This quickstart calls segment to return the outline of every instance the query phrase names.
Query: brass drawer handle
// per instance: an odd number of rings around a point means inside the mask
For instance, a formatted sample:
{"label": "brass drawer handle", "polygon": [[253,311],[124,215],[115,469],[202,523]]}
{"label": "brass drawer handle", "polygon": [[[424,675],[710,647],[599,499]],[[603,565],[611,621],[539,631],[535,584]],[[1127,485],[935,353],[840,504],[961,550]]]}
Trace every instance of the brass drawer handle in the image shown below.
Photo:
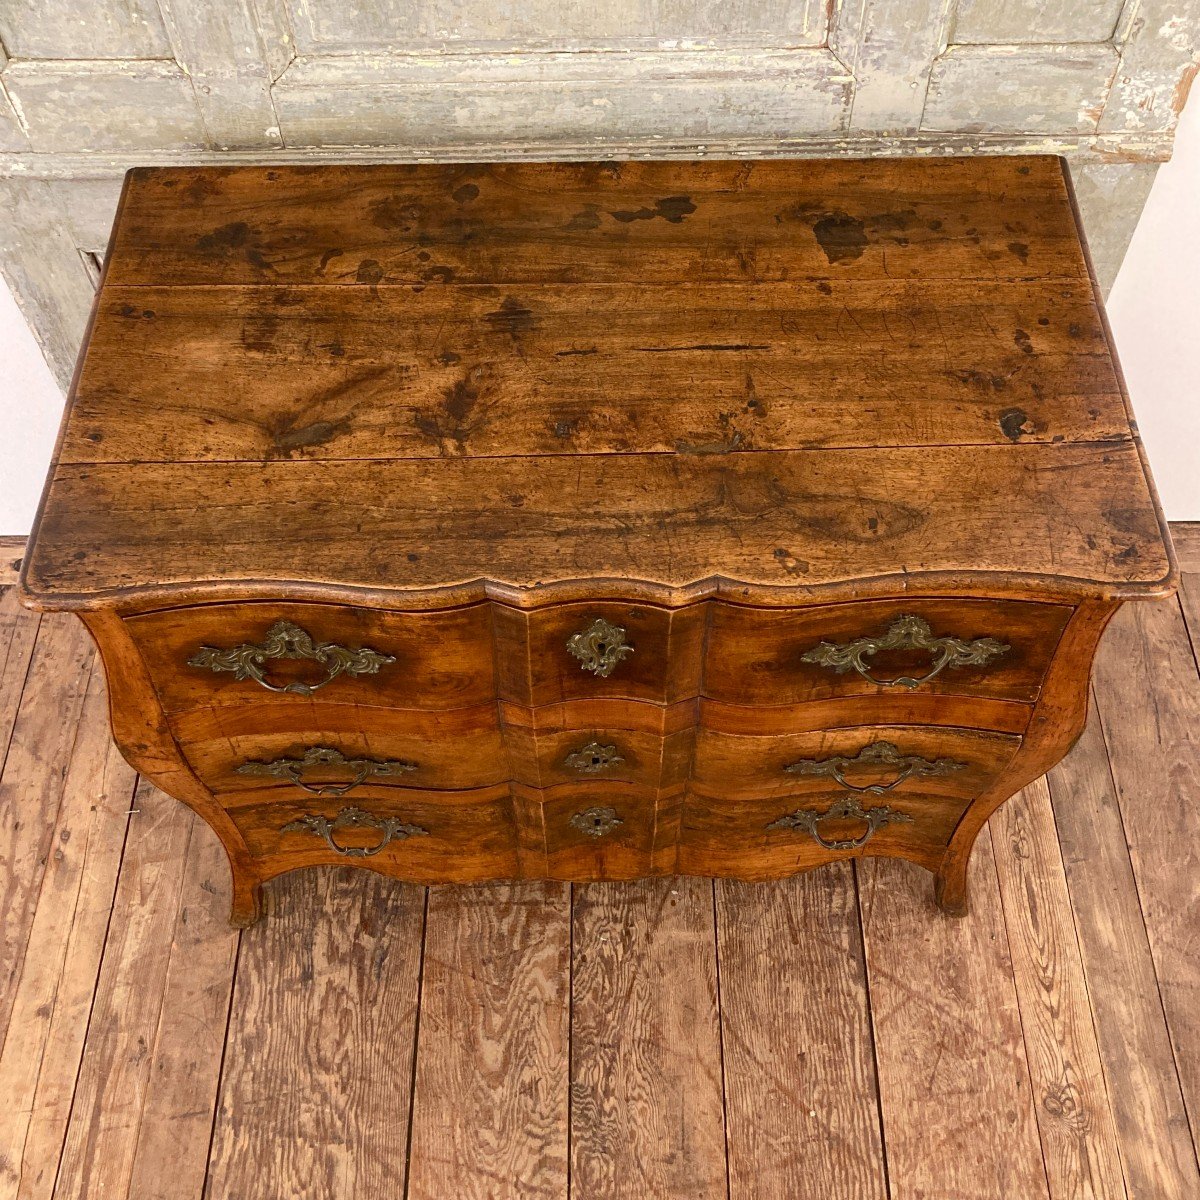
{"label": "brass drawer handle", "polygon": [[[797,775],[831,777],[843,787],[860,794],[881,794],[892,790],[910,778],[919,777],[944,776],[967,768],[968,764],[947,758],[931,760],[916,756],[901,756],[895,744],[885,741],[875,741],[866,746],[855,757],[835,756],[823,759],[804,759],[785,766],[784,772]],[[889,783],[858,786],[850,782],[844,775],[845,768],[859,765],[883,765],[900,769],[898,776]]]}
{"label": "brass drawer handle", "polygon": [[[284,779],[316,796],[342,796],[362,783],[369,777],[386,777],[399,775],[417,770],[417,764],[401,760],[348,759],[336,749],[314,746],[305,750],[301,758],[281,758],[269,762],[253,760],[241,764],[236,770],[240,774]],[[304,782],[302,777],[304,770],[319,766],[344,767],[353,772],[354,778],[348,783],[313,785]]]}
{"label": "brass drawer handle", "polygon": [[564,766],[581,774],[598,774],[611,767],[619,766],[626,761],[614,745],[602,745],[593,741],[568,754],[563,761]]}
{"label": "brass drawer handle", "polygon": [[[350,807],[341,810],[333,822],[322,815],[311,815],[289,822],[281,828],[281,832],[308,832],[322,838],[335,853],[349,858],[364,858],[376,855],[394,840],[404,840],[416,836],[429,836],[426,829],[404,822],[398,817],[379,818],[358,808]],[[367,828],[379,830],[382,836],[374,847],[350,847],[339,845],[334,836],[337,830]]]}
{"label": "brass drawer handle", "polygon": [[607,678],[623,659],[634,652],[634,648],[626,642],[626,630],[609,622],[603,618],[595,618],[588,627],[572,635],[566,643],[567,649],[581,663],[581,669],[590,671],[601,678]]}
{"label": "brass drawer handle", "polygon": [[608,834],[623,823],[616,810],[610,807],[591,807],[574,814],[569,820],[569,824],[587,836],[598,839]]}
{"label": "brass drawer handle", "polygon": [[[878,829],[892,823],[911,823],[913,819],[910,815],[892,810],[889,806],[878,806],[863,810],[856,797],[847,797],[837,801],[824,813],[809,809],[800,809],[774,820],[765,827],[769,830],[780,829],[798,830],[809,833],[819,845],[828,850],[847,850],[861,848]],[[827,819],[852,819],[866,821],[867,830],[859,838],[828,840],[820,834],[819,823]]]}
{"label": "brass drawer handle", "polygon": [[[802,661],[831,669],[840,675],[852,668],[873,684],[886,687],[900,686],[911,689],[930,681],[944,669],[968,666],[981,666],[1012,649],[991,636],[968,641],[952,636],[934,636],[930,626],[924,619],[911,615],[904,615],[895,620],[881,637],[863,637],[844,644],[822,642],[802,655]],[[928,651],[933,659],[930,671],[918,678],[903,676],[890,680],[879,679],[871,675],[864,660],[881,651],[895,649],[919,649]]]}
{"label": "brass drawer handle", "polygon": [[[246,643],[227,649],[203,646],[187,660],[189,666],[211,669],[214,673],[232,672],[237,680],[251,679],[271,692],[310,695],[343,673],[351,675],[374,674],[382,667],[395,661],[394,657],[366,648],[351,649],[331,643],[317,643],[305,630],[288,621],[278,621],[269,630],[261,644]],[[326,678],[314,684],[294,682],[283,685],[272,684],[266,677],[264,666],[274,660],[310,660],[318,663],[326,670]]]}

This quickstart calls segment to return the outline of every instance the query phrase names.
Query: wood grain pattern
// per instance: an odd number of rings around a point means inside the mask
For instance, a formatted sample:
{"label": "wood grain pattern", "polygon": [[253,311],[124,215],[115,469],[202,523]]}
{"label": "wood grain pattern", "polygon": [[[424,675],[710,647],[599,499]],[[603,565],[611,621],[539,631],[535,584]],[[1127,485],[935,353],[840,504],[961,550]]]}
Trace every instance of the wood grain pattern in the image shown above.
{"label": "wood grain pattern", "polygon": [[[277,776],[254,776],[238,770],[249,763],[301,757],[311,747],[334,748],[347,758],[403,762],[415,767],[401,774],[368,777],[375,786],[424,789],[465,789],[492,785],[509,779],[509,768],[495,704],[452,710],[399,710],[315,700],[306,705],[280,705],[271,697],[238,705],[216,705],[173,715],[169,721],[184,755],[201,780],[216,792],[296,788]],[[300,770],[301,782],[310,787],[351,785],[354,771],[342,766],[316,767]]]}
{"label": "wood grain pattern", "polygon": [[647,1196],[714,1200],[727,1194],[712,888],[707,881],[678,879],[636,885],[602,884],[575,887],[571,1084],[572,1193],[579,1197],[605,1196],[617,1200],[640,1200]]}
{"label": "wood grain pattern", "polygon": [[570,889],[564,884],[534,883],[483,889],[433,888],[430,892],[422,976],[421,1017],[413,1100],[410,1170],[406,1195],[412,1200],[436,1200],[449,1195],[466,1200],[562,1200],[567,1196],[570,969]]}
{"label": "wood grain pattern", "polygon": [[62,801],[65,769],[78,729],[93,662],[93,650],[82,628],[56,617],[41,622],[27,680],[20,698],[0,782],[0,862],[6,864],[0,920],[0,1026],[7,1027],[16,997],[29,937],[49,860],[54,850],[52,841]]}
{"label": "wood grain pattern", "polygon": [[[894,695],[906,689],[879,687],[852,670],[839,670],[803,659],[824,640],[839,646],[864,638],[881,638],[901,616],[912,615],[926,621],[935,637],[952,636],[967,642],[990,636],[1009,648],[982,664],[948,668],[920,688],[921,696],[969,695],[1030,702],[1037,698],[1041,683],[1071,612],[1065,606],[970,599],[913,599],[809,607],[790,611],[770,611],[721,603],[714,604],[705,673],[705,694],[715,700],[744,705],[799,704],[842,697]],[[866,663],[872,675],[881,680],[925,676],[935,661],[928,649],[881,651]]]}
{"label": "wood grain pattern", "polygon": [[[254,703],[270,695],[278,705],[302,709],[327,700],[420,709],[462,709],[491,701],[495,694],[491,676],[491,634],[488,607],[480,605],[434,614],[388,612],[349,606],[278,603],[236,604],[174,609],[129,618],[126,629],[147,663],[166,710],[172,712],[214,705]],[[261,644],[271,628],[282,620],[298,626],[318,643],[331,643],[352,650],[366,648],[395,659],[368,673],[344,672],[326,685],[326,671],[315,662],[275,660],[263,665],[267,681],[277,686],[298,681],[322,687],[314,696],[270,694],[252,679],[236,679],[234,673],[187,665],[202,645],[225,651],[243,644]]]}
{"label": "wood grain pattern", "polygon": [[[107,698],[100,671],[90,670],[77,737],[69,748],[69,765],[63,757],[45,766],[50,775],[65,771],[62,799],[51,830],[52,847],[38,894],[7,1027],[13,1035],[0,1038],[0,1093],[8,1099],[0,1114],[0,1194],[31,1199],[51,1197],[70,1113],[117,885],[135,781],[132,770],[122,760],[108,733]],[[5,958],[16,954],[17,946],[7,948]],[[68,748],[61,745],[51,751],[62,755]]]}
{"label": "wood grain pattern", "polygon": [[23,608],[19,602],[16,589],[12,587],[0,588],[0,771],[8,751],[41,619],[39,615]]}
{"label": "wood grain pattern", "polygon": [[[943,278],[991,278],[1007,273],[1078,281],[1087,278],[1077,240],[1063,207],[1064,185],[1055,159],[893,160],[884,172],[872,163],[700,161],[683,165],[661,162],[358,167],[205,169],[138,170],[109,268],[113,284],[283,284],[324,278],[330,284],[370,287],[390,283],[423,286],[448,269],[458,283],[620,282],[636,276],[647,281],[743,280],[749,270],[742,251],[754,247],[751,269],[759,280],[828,275],[834,265],[848,278],[905,278],[939,272]],[[872,234],[858,256],[847,243],[843,216]],[[1006,238],[988,239],[980,231],[1005,231]],[[1013,192],[1023,197],[1019,211],[1010,205]],[[1025,253],[1005,247],[1006,240],[1025,246]]]}
{"label": "wood grain pattern", "polygon": [[[1195,935],[1200,923],[1200,845],[1191,831],[1188,799],[1200,793],[1200,732],[1197,669],[1178,606],[1135,606],[1118,614],[1097,658],[1095,676],[1096,698],[1131,856],[1138,876],[1139,894],[1192,1131],[1200,1125],[1200,1015],[1194,1002],[1200,983],[1200,969],[1195,952]],[[1132,691],[1146,700],[1132,711],[1124,698]]]}
{"label": "wood grain pattern", "polygon": [[[94,1003],[54,1191],[55,1200],[68,1200],[99,1195],[128,1196],[139,1154],[144,1115],[151,1097],[165,1097],[180,1089],[189,1097],[175,1150],[157,1164],[155,1187],[160,1196],[181,1196],[199,1188],[204,1177],[218,1064],[212,1060],[212,1050],[223,1042],[227,1008],[219,994],[232,983],[232,950],[237,934],[201,916],[202,926],[225,946],[215,959],[202,951],[173,964],[194,816],[151,785],[139,784]],[[173,1020],[162,1025],[163,1013],[173,1014],[176,1000],[195,1024],[186,1034]],[[195,1053],[195,1078],[186,1078],[191,1053]],[[169,1162],[171,1175],[163,1179],[162,1168]],[[208,1002],[195,1004],[197,994]]]}
{"label": "wood grain pattern", "polygon": [[[563,285],[410,289],[205,287],[104,288],[60,462],[192,461],[231,461],[422,458],[649,452],[694,454],[831,446],[991,444],[1129,440],[1128,421],[1090,289],[1021,281],[991,285],[984,308],[977,284],[902,281],[889,285],[822,280],[782,284],[678,285],[612,289]],[[509,352],[508,314],[519,314],[519,357]]]}
{"label": "wood grain pattern", "polygon": [[[210,581],[226,595],[256,581],[323,585],[344,598],[348,589],[405,589],[407,603],[431,603],[420,592],[438,588],[437,603],[478,598],[482,563],[499,599],[529,601],[528,589],[571,580],[617,578],[650,581],[666,593],[721,594],[751,602],[796,603],[822,585],[880,578],[966,576],[1052,590],[1076,579],[1112,595],[1164,594],[1173,580],[1138,454],[1130,444],[944,448],[932,475],[927,451],[915,449],[781,451],[769,454],[769,471],[755,454],[546,457],[531,476],[523,459],[447,459],[432,473],[421,462],[224,464],[140,465],[61,466],[56,475],[26,569],[26,587],[44,602],[70,607],[133,592],[160,597]],[[311,470],[320,470],[321,495],[313,495]],[[380,496],[404,496],[403,506],[380,504]],[[1112,522],[1113,497],[1121,499],[1120,525]],[[183,523],[190,533],[185,546],[175,536]],[[848,542],[861,552],[847,560]]]}
{"label": "wood grain pattern", "polygon": [[996,812],[991,835],[1043,1155],[1051,1197],[1123,1197],[1125,1191],[1117,1140],[1090,1009],[1084,972],[1056,836],[1048,789],[1044,779],[1030,785]]}
{"label": "wood grain pattern", "polygon": [[887,796],[914,794],[924,797],[974,798],[999,772],[1019,748],[1019,739],[995,734],[956,729],[879,725],[818,733],[775,736],[730,736],[707,730],[700,730],[692,772],[693,785],[706,793],[730,799],[797,797],[841,794],[849,790],[828,774],[806,774],[787,770],[801,762],[819,765],[834,757],[853,759],[882,741],[895,747],[901,758],[918,758],[931,765],[946,759],[955,766],[939,774],[915,774],[909,779],[901,779],[906,767],[871,762],[846,765],[841,772],[851,788],[892,787]]}
{"label": "wood grain pattern", "polygon": [[26,545],[26,539],[22,537],[14,537],[6,536],[0,538],[0,589],[17,583]]}
{"label": "wood grain pattern", "polygon": [[199,1194],[208,1175],[209,1156],[240,934],[224,918],[222,903],[213,904],[213,897],[226,898],[229,889],[223,849],[213,832],[196,816],[192,817],[171,941],[171,957],[164,976],[158,1019],[129,1175],[128,1195],[156,1200],[186,1200]]}
{"label": "wood grain pattern", "polygon": [[1049,1197],[1021,1024],[989,837],[987,831],[979,838],[973,864],[975,905],[969,920],[929,919],[919,874],[910,864],[871,859],[856,864],[890,1190],[895,1197],[952,1195],[963,1200],[995,1200],[997,1196]]}
{"label": "wood grain pattern", "polygon": [[1170,532],[1181,571],[1193,574],[1200,573],[1200,522],[1171,522]]}
{"label": "wood grain pattern", "polygon": [[[263,880],[295,867],[347,861],[419,883],[547,877],[596,882],[686,870],[769,878],[852,854],[906,855],[935,871],[938,904],[963,912],[969,849],[991,810],[1059,757],[1083,721],[1086,670],[1102,626],[1120,600],[1168,596],[1177,577],[1061,161],[998,159],[877,164],[611,163],[133,171],[129,177],[65,431],[20,585],[28,603],[80,611],[97,634],[114,692],[114,729],[131,762],[210,821],[231,857],[235,923],[256,919]],[[822,746],[820,717],[878,729],[885,713],[909,712],[928,747],[955,740],[934,725],[951,719],[993,737],[955,784],[909,791],[868,818],[839,810],[828,788],[787,829],[775,742],[743,710],[811,704],[798,723]],[[423,765],[400,787],[374,779],[346,805],[331,787],[238,787],[246,757],[296,756],[341,729],[359,754],[374,744]],[[531,710],[621,702],[678,708],[703,696],[744,728],[708,739],[696,773],[692,729],[647,728],[645,716],[553,729]],[[901,617],[929,621],[932,645],[864,662],[812,662],[810,652],[880,637]],[[610,776],[582,781],[567,772],[577,733],[616,749]],[[998,661],[961,670],[936,651],[988,636]],[[336,669],[325,680],[309,659],[369,650],[379,670]],[[621,660],[589,663],[577,644],[593,624]],[[893,688],[924,692],[921,702],[873,704]],[[468,711],[498,704],[500,719],[469,729]],[[1053,47],[1020,60],[1065,65]],[[961,46],[934,73],[952,76]],[[303,64],[313,81],[338,70]]]}
{"label": "wood grain pattern", "polygon": [[869,1200],[886,1197],[877,1086],[853,868],[842,864],[766,887],[721,879],[715,883],[730,1200],[772,1197],[812,1200],[843,1195]]}
{"label": "wood grain pattern", "polygon": [[[929,920],[920,874],[908,864],[862,863],[863,910],[856,912],[845,865],[769,886],[717,882],[717,906],[704,882],[696,912],[656,914],[669,880],[594,889],[622,900],[574,921],[574,1010],[586,1015],[584,1102],[575,1096],[575,1119],[605,1099],[618,1119],[587,1145],[587,1177],[575,1172],[575,1195],[622,1195],[583,1182],[626,1172],[627,1122],[662,1143],[645,1157],[683,1143],[678,1095],[703,1093],[685,1127],[720,1130],[723,1081],[729,1195],[739,1200],[786,1200],[807,1195],[1022,1197],[1070,1194],[1070,1164],[1099,1146],[1106,1118],[1114,1125],[1128,1200],[1190,1200],[1200,1183],[1172,1041],[1186,1054],[1192,1042],[1188,1007],[1162,1003],[1154,970],[1162,925],[1149,937],[1140,901],[1164,885],[1141,839],[1131,862],[1124,824],[1153,821],[1158,790],[1125,787],[1119,802],[1099,719],[1049,778],[1067,887],[1060,886],[1046,808],[1003,810],[995,853],[1004,882],[976,855],[974,914],[964,921]],[[0,1060],[6,1107],[0,1118],[0,1195],[27,1200],[102,1194],[115,1200],[195,1200],[202,1188],[204,1138],[218,1090],[223,1095],[207,1177],[211,1196],[261,1197],[347,1191],[368,1200],[402,1193],[418,1002],[421,1007],[410,1195],[522,1195],[523,1182],[566,1200],[567,1121],[544,1116],[565,1099],[569,1077],[563,1037],[581,1045],[580,1026],[551,1038],[552,1015],[566,1023],[566,895],[557,885],[436,890],[422,976],[422,893],[363,873],[298,874],[270,887],[275,917],[249,933],[237,962],[210,898],[223,899],[218,850],[199,822],[143,784],[126,857],[117,870],[131,776],[106,738],[101,680],[88,659],[75,686],[84,695],[75,737],[39,742],[46,758],[9,757],[9,795],[31,797],[42,772],[64,780],[54,828],[73,831],[46,865]],[[1174,648],[1149,636],[1134,670],[1119,624],[1106,685],[1119,684],[1107,727],[1167,713],[1164,740],[1178,736],[1174,675],[1193,651],[1176,616]],[[719,1161],[690,1189],[685,1168],[697,1156],[633,1174],[627,1195],[727,1195]],[[1081,1107],[1036,1108],[1060,1065],[1078,1079],[1092,1023],[1105,1079]],[[1172,839],[1195,841],[1196,809],[1168,794]],[[715,1021],[709,946],[718,947],[719,1053],[706,1048]],[[8,858],[0,866],[5,885],[41,864]],[[882,1119],[871,1100],[870,1051],[879,1059]],[[1086,979],[1084,993],[1067,953],[1073,926]],[[512,1130],[492,1154],[479,1128]],[[860,917],[866,921],[866,975],[859,965]],[[532,1043],[535,1073],[514,1064]],[[41,687],[36,704],[56,705],[56,688]],[[522,897],[521,908],[490,903],[499,894]],[[233,1022],[223,1018],[235,969]],[[542,1113],[523,1128],[508,1113]],[[672,1185],[645,1185],[655,1170]]]}
{"label": "wood grain pattern", "polygon": [[231,1039],[243,1050],[226,1061],[214,1131],[208,1188],[211,1195],[263,1200],[314,1191],[319,1194],[392,1195],[404,1187],[425,897],[423,891],[374,876],[342,871],[294,875],[274,886],[274,917],[244,936],[230,1018]]}
{"label": "wood grain pattern", "polygon": [[1181,1198],[1200,1191],[1200,1176],[1177,1073],[1134,872],[1100,722],[1094,706],[1078,746],[1048,774],[1054,817],[1087,984],[1087,993],[1093,1017],[1129,1200],[1150,1200],[1157,1197]]}

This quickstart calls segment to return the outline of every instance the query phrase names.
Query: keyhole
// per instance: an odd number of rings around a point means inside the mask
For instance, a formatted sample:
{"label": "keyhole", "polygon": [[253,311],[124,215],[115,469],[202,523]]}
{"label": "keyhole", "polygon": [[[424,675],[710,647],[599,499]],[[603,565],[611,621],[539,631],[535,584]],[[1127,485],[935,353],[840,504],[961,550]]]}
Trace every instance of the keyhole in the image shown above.
{"label": "keyhole", "polygon": [[598,755],[593,755],[591,759],[592,766],[599,766],[603,764],[603,759]]}
{"label": "keyhole", "polygon": [[600,830],[605,822],[599,817],[592,817],[592,825],[595,830]]}
{"label": "keyhole", "polygon": [[597,648],[600,655],[603,656],[607,655],[608,651],[608,645],[606,642],[602,641],[597,643]]}

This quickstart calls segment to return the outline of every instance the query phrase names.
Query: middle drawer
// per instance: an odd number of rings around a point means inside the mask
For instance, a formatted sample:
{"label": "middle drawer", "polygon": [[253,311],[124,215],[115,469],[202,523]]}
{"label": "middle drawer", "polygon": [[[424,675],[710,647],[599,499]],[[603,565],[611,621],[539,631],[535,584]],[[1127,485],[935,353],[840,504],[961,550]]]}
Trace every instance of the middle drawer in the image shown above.
{"label": "middle drawer", "polygon": [[219,705],[169,715],[170,724],[185,758],[200,779],[217,794],[285,787],[291,794],[324,790],[324,794],[348,794],[360,786],[418,789],[457,790],[484,787],[508,781],[510,770],[494,703],[447,711],[395,710],[298,698],[283,706],[271,699],[233,706]]}

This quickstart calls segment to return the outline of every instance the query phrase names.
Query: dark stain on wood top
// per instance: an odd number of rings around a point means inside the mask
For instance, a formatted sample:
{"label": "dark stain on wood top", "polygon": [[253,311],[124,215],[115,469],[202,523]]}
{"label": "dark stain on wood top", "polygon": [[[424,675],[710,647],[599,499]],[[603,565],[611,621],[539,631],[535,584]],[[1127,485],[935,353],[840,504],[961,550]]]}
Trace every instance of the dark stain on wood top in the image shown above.
{"label": "dark stain on wood top", "polygon": [[130,172],[95,317],[24,578],[27,599],[62,608],[212,585],[366,588],[421,607],[494,593],[512,602],[582,580],[627,580],[667,604],[716,593],[748,603],[801,603],[815,591],[886,579],[915,588],[1029,582],[1048,594],[1159,595],[1174,582],[1170,554],[1058,160],[996,159],[885,162],[632,163],[141,169]]}

